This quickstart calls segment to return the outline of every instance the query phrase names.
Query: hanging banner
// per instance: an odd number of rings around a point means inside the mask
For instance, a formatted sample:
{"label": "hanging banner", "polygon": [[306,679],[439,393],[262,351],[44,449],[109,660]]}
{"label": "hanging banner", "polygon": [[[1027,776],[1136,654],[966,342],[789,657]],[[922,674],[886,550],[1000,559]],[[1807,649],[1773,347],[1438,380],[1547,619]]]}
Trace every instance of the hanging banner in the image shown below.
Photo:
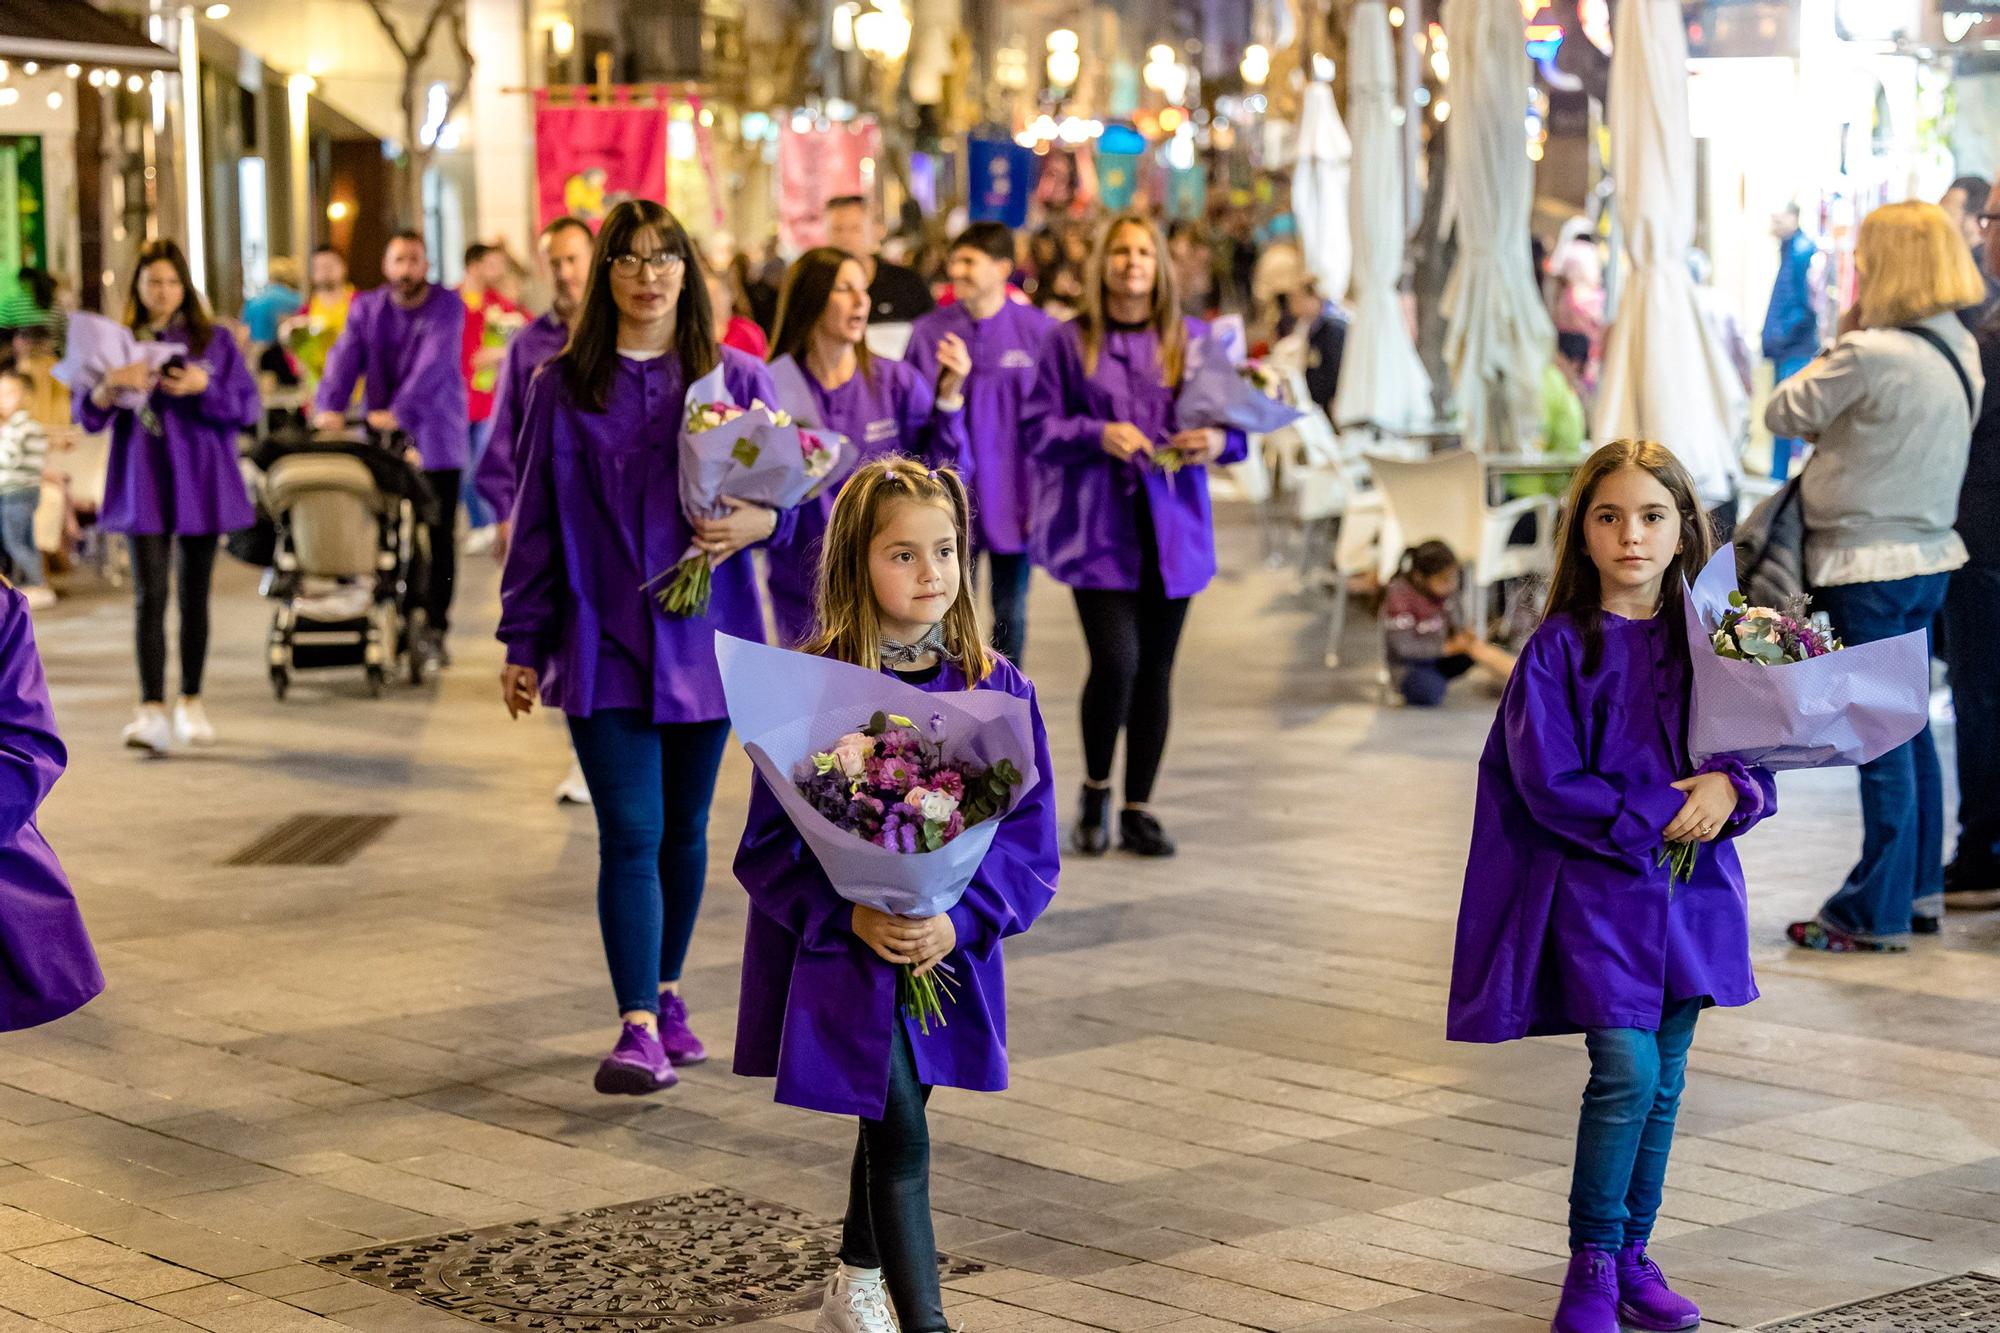
{"label": "hanging banner", "polygon": [[970,185],[968,216],[972,221],[997,221],[1010,228],[1019,228],[1026,225],[1035,172],[1034,153],[1013,141],[972,138],[968,143]]}
{"label": "hanging banner", "polygon": [[1097,153],[1097,167],[1101,204],[1107,210],[1120,213],[1131,207],[1139,184],[1140,155],[1136,154],[1117,153],[1101,150]]}
{"label": "hanging banner", "polygon": [[1168,179],[1168,212],[1170,217],[1177,220],[1198,220],[1204,215],[1207,199],[1207,174],[1204,166],[1197,165],[1192,167],[1171,169]]}
{"label": "hanging banner", "polygon": [[872,197],[876,161],[880,153],[880,132],[874,121],[858,121],[846,124],[814,125],[802,131],[789,123],[780,126],[778,162],[779,192],[778,202],[780,245],[790,254],[825,243],[825,206],[828,200],[846,195]]}
{"label": "hanging banner", "polygon": [[664,105],[636,106],[628,103],[603,106],[550,103],[545,89],[537,94],[535,115],[538,227],[564,214],[576,215],[595,228],[611,208],[625,199],[638,198],[664,201],[666,195],[667,117]]}

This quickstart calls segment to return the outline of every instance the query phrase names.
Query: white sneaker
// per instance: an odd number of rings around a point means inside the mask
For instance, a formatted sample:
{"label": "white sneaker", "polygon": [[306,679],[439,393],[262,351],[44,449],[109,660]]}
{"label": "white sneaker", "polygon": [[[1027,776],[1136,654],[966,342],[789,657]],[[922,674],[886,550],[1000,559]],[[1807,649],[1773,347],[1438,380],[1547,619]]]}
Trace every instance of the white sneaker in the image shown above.
{"label": "white sneaker", "polygon": [[558,805],[573,804],[588,806],[592,805],[592,798],[584,775],[579,762],[573,759],[571,769],[568,774],[558,786],[555,794]]}
{"label": "white sneaker", "polygon": [[897,1333],[897,1326],[888,1304],[886,1292],[879,1270],[865,1270],[873,1276],[849,1276],[854,1272],[843,1265],[830,1277],[813,1333]]}
{"label": "white sneaker", "polygon": [[181,744],[202,747],[213,746],[216,742],[215,731],[206,717],[202,702],[198,699],[183,698],[176,703],[173,716],[173,728],[176,741]]}
{"label": "white sneaker", "polygon": [[58,603],[58,597],[50,587],[38,585],[22,589],[26,606],[32,611],[52,608]]}
{"label": "white sneaker", "polygon": [[485,555],[492,551],[496,537],[496,525],[489,524],[469,531],[462,544],[462,550],[469,555]]}
{"label": "white sneaker", "polygon": [[154,755],[164,755],[171,749],[173,742],[173,728],[163,704],[141,705],[134,722],[127,725],[122,732],[124,744],[129,748],[151,751]]}

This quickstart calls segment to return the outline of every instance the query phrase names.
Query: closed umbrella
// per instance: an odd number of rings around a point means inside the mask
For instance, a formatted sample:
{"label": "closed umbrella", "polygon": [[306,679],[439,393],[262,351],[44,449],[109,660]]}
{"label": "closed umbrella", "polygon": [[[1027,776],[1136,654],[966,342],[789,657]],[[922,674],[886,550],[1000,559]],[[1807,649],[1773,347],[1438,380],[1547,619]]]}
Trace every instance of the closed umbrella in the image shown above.
{"label": "closed umbrella", "polygon": [[1624,0],[1616,14],[1608,107],[1611,159],[1616,183],[1616,207],[1627,263],[1619,285],[1618,307],[1607,334],[1596,403],[1599,441],[1631,437],[1655,440],[1668,446],[1689,469],[1705,504],[1726,503],[1741,479],[1727,354],[1709,333],[1687,262],[1694,232],[1695,154],[1688,113],[1686,40],[1680,0]]}
{"label": "closed umbrella", "polygon": [[1523,449],[1539,441],[1540,380],[1553,355],[1554,331],[1534,275],[1528,225],[1532,206],[1532,166],[1526,154],[1524,118],[1531,81],[1520,0],[1447,0],[1444,11],[1452,68],[1449,92],[1453,111],[1448,125],[1446,226],[1455,232],[1459,251],[1444,297],[1448,323],[1445,347],[1465,444],[1476,451],[1500,446]]}
{"label": "closed umbrella", "polygon": [[1344,348],[1333,414],[1337,426],[1372,426],[1389,434],[1406,433],[1431,420],[1430,380],[1414,347],[1398,294],[1404,259],[1404,197],[1401,128],[1396,124],[1397,79],[1384,0],[1360,0],[1349,26],[1350,119],[1353,127],[1353,186],[1350,201],[1355,266],[1351,321]]}
{"label": "closed umbrella", "polygon": [[1337,112],[1329,85],[1315,81],[1306,88],[1297,141],[1291,205],[1308,265],[1325,297],[1339,301],[1346,293],[1353,261],[1347,207],[1351,142]]}

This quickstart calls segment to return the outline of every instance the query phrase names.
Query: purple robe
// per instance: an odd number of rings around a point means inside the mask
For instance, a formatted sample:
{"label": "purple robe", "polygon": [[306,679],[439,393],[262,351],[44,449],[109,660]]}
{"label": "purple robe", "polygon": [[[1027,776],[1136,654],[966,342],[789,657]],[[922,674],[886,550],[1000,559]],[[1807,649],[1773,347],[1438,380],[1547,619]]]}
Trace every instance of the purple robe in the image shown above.
{"label": "purple robe", "polygon": [[914,322],[907,359],[926,383],[935,384],[938,371],[936,344],[949,332],[966,342],[973,368],[965,383],[965,429],[973,459],[973,497],[978,549],[1018,555],[1027,548],[1029,489],[1028,459],[1020,433],[1022,407],[1035,381],[1038,359],[1057,322],[1034,307],[1007,300],[993,317],[976,321],[962,303],[942,306]]}
{"label": "purple robe", "polygon": [[[693,539],[678,491],[679,441],[687,381],[677,353],[645,361],[618,357],[604,413],[588,412],[574,401],[560,363],[532,381],[520,438],[522,454],[511,541],[503,570],[499,632],[509,662],[543,672],[543,702],[575,718],[608,708],[644,708],[656,723],[712,721],[728,715],[712,646],[716,630],[761,642],[765,633],[751,559],[741,551],[714,569],[710,607],[705,617],[668,616],[642,585],[676,565]],[[721,351],[729,393],[739,403],[774,397],[764,365],[726,347]],[[790,513],[780,512],[778,536],[790,525]]]}
{"label": "purple robe", "polygon": [[[238,466],[238,436],[256,425],[261,406],[257,386],[229,332],[217,327],[200,353],[189,351],[187,359],[206,368],[210,384],[201,394],[177,397],[155,389],[148,403],[163,432],[156,436],[144,429],[139,411],[116,407],[99,409],[85,390],[73,394],[73,417],[85,432],[112,431],[100,528],[135,535],[210,535],[239,531],[255,523],[255,513]],[[177,323],[161,333],[161,341],[188,347],[186,330]]]}
{"label": "purple robe", "polygon": [[469,458],[467,386],[460,366],[467,315],[458,293],[434,284],[418,307],[407,309],[396,302],[388,285],[355,295],[345,324],[327,358],[326,369],[316,394],[317,410],[346,412],[358,376],[364,380],[364,406],[367,411],[390,410],[421,453],[423,468],[428,471],[463,469]]}
{"label": "purple robe", "polygon": [[[1107,422],[1128,421],[1160,447],[1178,430],[1174,387],[1162,382],[1157,336],[1149,329],[1107,331],[1094,373],[1086,373],[1076,325],[1060,327],[1043,347],[1037,380],[1024,408],[1020,430],[1031,459],[1033,494],[1028,547],[1034,562],[1070,588],[1135,592],[1141,587],[1141,505],[1148,509],[1166,597],[1189,598],[1206,587],[1217,571],[1206,466],[1186,466],[1170,474],[1142,459],[1118,462],[1102,450],[1102,431]],[[1231,431],[1219,462],[1238,462],[1247,455],[1247,437]],[[1199,320],[1187,322],[1190,343],[1208,335]],[[1227,355],[1217,344],[1205,354]]]}
{"label": "purple robe", "polygon": [[1674,884],[1655,856],[1686,797],[1669,784],[1692,774],[1686,743],[1691,676],[1677,610],[1671,608],[1645,622],[1603,615],[1602,660],[1595,672],[1584,674],[1582,634],[1567,616],[1553,616],[1532,635],[1506,688],[1480,767],[1471,846],[1458,923],[1448,1011],[1447,1038],[1484,1043],[1610,1026],[1657,1030],[1664,1002],[1704,997],[1722,1007],[1746,1004],[1758,996],[1750,962],[1746,884],[1731,840],[1776,809],[1775,783],[1769,771],[1726,763],[1740,800],[1720,839],[1700,847],[1691,882]]}
{"label": "purple robe", "polygon": [[517,484],[517,441],[524,416],[529,386],[537,372],[563,350],[570,332],[568,324],[550,311],[523,327],[508,343],[494,397],[488,446],[474,473],[473,486],[495,513],[507,518],[512,513]]}
{"label": "purple robe", "polygon": [[[1043,780],[1008,814],[961,901],[949,911],[958,945],[945,961],[955,970],[956,1000],[946,1000],[946,1025],[925,1034],[897,1010],[897,969],[874,954],[851,930],[851,904],[839,897],[761,776],[754,776],[747,824],[733,869],[754,904],[747,925],[733,1070],[749,1077],[776,1077],[778,1102],[835,1114],[881,1118],[886,1102],[893,1023],[904,1022],[922,1084],[998,1092],[1008,1085],[1002,939],[1030,928],[1057,888],[1060,854],[1046,734],[1038,707],[1033,712],[1035,761]],[[1035,701],[1034,686],[1002,658],[980,686]],[[965,675],[949,662],[925,691],[962,690]]]}
{"label": "purple robe", "polygon": [[36,823],[36,811],[64,770],[67,750],[59,737],[24,597],[14,589],[0,586],[0,1031],[13,1031],[52,1021],[77,1009],[104,990],[104,980],[68,880]]}
{"label": "purple robe", "polygon": [[[965,439],[964,410],[946,411],[936,408],[932,379],[923,378],[910,363],[873,358],[872,375],[859,371],[837,389],[825,389],[800,362],[801,375],[813,399],[814,424],[847,437],[840,469],[843,478],[872,458],[899,452],[935,467],[952,466],[970,474],[971,455]],[[813,597],[821,544],[839,487],[830,487],[797,509],[797,522],[786,540],[770,542],[769,586],[780,642],[788,646],[799,644],[810,634],[814,618]]]}

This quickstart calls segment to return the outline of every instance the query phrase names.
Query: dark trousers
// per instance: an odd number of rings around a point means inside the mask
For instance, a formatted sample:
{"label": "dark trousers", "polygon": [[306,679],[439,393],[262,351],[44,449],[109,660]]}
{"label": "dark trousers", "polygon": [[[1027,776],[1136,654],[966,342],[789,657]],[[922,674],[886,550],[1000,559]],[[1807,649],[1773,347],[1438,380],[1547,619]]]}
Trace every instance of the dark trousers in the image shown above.
{"label": "dark trousers", "polygon": [[2000,659],[1995,659],[1993,646],[2000,635],[2000,565],[1967,565],[1951,574],[1942,614],[1944,633],[1939,647],[1947,663],[1954,705],[1956,768],[1959,788],[1957,862],[1969,870],[2000,871]]}
{"label": "dark trousers", "polygon": [[1406,702],[1414,706],[1433,707],[1442,704],[1450,681],[1464,675],[1474,664],[1469,655],[1457,654],[1434,659],[1408,662],[1404,665],[1398,688]]}
{"label": "dark trousers", "polygon": [[931,1090],[919,1082],[906,1027],[900,1018],[894,1019],[887,1100],[881,1120],[862,1119],[852,1165],[849,1200],[839,1258],[854,1268],[881,1269],[900,1327],[908,1333],[931,1333],[948,1328],[942,1310],[937,1258],[929,1194],[929,1140],[925,1109]]}
{"label": "dark trousers", "polygon": [[[182,696],[200,696],[209,636],[209,607],[214,561],[219,539],[216,535],[132,535],[129,539],[136,606],[136,639],[143,703],[164,703],[167,650],[165,621],[171,583],[178,577],[179,639]],[[172,557],[177,547],[178,569],[174,571]]]}
{"label": "dark trousers", "polygon": [[463,474],[460,469],[426,470],[424,476],[437,501],[439,520],[428,525],[429,553],[428,579],[421,595],[429,626],[440,634],[448,630],[456,570],[456,520]]}
{"label": "dark trousers", "polygon": [[1081,709],[1087,776],[1096,785],[1109,782],[1120,730],[1126,737],[1124,802],[1144,805],[1150,797],[1164,754],[1169,729],[1172,668],[1191,599],[1166,597],[1155,573],[1138,592],[1073,589],[1091,661],[1082,694]]}
{"label": "dark trousers", "polygon": [[1026,553],[1004,554],[990,551],[985,554],[993,618],[992,645],[999,653],[1017,666],[1022,666],[1025,649],[1027,605],[1032,566]]}

